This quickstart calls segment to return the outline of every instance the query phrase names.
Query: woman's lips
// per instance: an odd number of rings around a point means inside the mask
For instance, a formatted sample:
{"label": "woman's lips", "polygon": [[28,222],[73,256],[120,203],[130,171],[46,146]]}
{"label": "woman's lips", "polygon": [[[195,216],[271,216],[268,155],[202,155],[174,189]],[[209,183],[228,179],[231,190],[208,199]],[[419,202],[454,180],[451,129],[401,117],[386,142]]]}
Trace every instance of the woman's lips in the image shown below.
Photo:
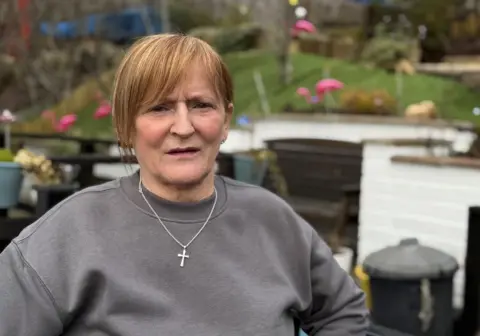
{"label": "woman's lips", "polygon": [[168,151],[167,154],[174,157],[185,158],[187,158],[195,156],[199,151],[199,149],[197,148],[191,147],[188,147],[184,148],[176,148]]}

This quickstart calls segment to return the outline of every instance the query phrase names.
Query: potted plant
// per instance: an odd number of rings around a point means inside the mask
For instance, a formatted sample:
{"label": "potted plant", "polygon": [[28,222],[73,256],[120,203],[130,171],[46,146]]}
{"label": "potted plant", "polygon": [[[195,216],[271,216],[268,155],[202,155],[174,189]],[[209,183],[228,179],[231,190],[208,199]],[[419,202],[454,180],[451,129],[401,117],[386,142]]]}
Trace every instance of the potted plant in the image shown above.
{"label": "potted plant", "polygon": [[[277,164],[275,153],[266,149],[249,149],[251,150],[237,152],[233,154],[234,175],[236,180],[256,185],[260,185],[263,184],[265,177],[269,175],[277,192],[283,196],[287,196],[287,189],[285,180]],[[251,121],[248,116],[242,115],[236,121],[238,127],[244,128],[251,131]],[[253,139],[251,139],[249,144],[253,145]]]}
{"label": "potted plant", "polygon": [[262,184],[268,169],[268,162],[267,151],[263,150],[250,150],[248,151],[240,152],[233,154],[234,164],[235,179],[244,182],[256,185],[260,185]]}
{"label": "potted plant", "polygon": [[9,110],[4,110],[0,116],[0,123],[4,128],[4,142],[5,148],[0,149],[0,185],[2,186],[0,189],[0,209],[7,209],[16,205],[18,202],[23,179],[22,166],[18,163],[14,161],[14,156],[11,150],[10,124],[13,123],[16,119]]}
{"label": "potted plant", "polygon": [[77,190],[77,186],[70,183],[69,179],[66,173],[56,165],[55,165],[43,155],[38,155],[25,149],[20,149],[13,160],[20,165],[26,178],[31,183],[28,187],[30,194],[30,199],[36,206],[37,213],[41,215],[46,212],[49,208]]}

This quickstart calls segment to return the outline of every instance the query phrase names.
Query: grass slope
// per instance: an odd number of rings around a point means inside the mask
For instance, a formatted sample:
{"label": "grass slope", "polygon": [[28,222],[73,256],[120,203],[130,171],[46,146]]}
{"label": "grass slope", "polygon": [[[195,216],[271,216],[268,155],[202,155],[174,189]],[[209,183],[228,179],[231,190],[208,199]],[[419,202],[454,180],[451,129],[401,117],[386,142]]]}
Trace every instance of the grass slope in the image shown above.
{"label": "grass slope", "polygon": [[[235,108],[237,113],[260,114],[260,104],[253,77],[254,70],[258,70],[262,75],[268,99],[273,112],[280,111],[285,105],[290,104],[296,107],[307,107],[306,103],[295,93],[297,88],[303,86],[313,89],[316,82],[322,78],[324,69],[328,69],[331,78],[337,79],[345,83],[345,89],[386,89],[395,97],[396,93],[396,80],[395,75],[379,69],[372,69],[356,64],[334,59],[330,59],[308,54],[293,54],[293,79],[290,85],[283,87],[279,81],[278,66],[274,56],[269,54],[256,52],[249,52],[226,55],[225,59],[233,74],[235,86]],[[480,99],[476,93],[459,83],[452,80],[418,74],[411,76],[402,76],[403,92],[401,103],[405,106],[425,100],[432,100],[437,104],[441,118],[468,120],[480,124],[480,117],[475,117],[472,112],[473,108],[480,105]]]}
{"label": "grass slope", "polygon": [[[346,89],[374,89],[385,88],[394,96],[396,91],[396,81],[395,76],[382,70],[369,68],[339,60],[329,59],[307,54],[293,54],[293,82],[284,88],[279,81],[278,66],[274,56],[265,52],[253,51],[232,54],[225,56],[225,60],[233,75],[235,87],[235,114],[261,115],[260,103],[252,73],[257,69],[262,75],[268,99],[273,113],[281,111],[285,105],[290,104],[298,108],[307,107],[305,101],[296,95],[296,88],[303,86],[312,89],[317,81],[321,78],[325,68],[329,69],[330,77],[340,80],[346,84]],[[404,106],[424,100],[432,100],[438,105],[441,117],[451,119],[470,120],[480,125],[480,117],[475,117],[472,112],[473,108],[480,105],[480,100],[476,94],[467,88],[452,80],[422,75],[403,76],[403,97],[402,102]],[[59,114],[68,113],[78,111],[78,121],[70,133],[88,137],[113,137],[110,117],[99,120],[94,120],[92,115],[97,105],[90,99],[99,88],[97,81],[90,81],[76,89],[71,97],[54,108]],[[38,132],[44,125],[32,122],[20,126],[22,131],[29,131]],[[109,86],[112,78],[111,73],[102,77],[105,86]]]}

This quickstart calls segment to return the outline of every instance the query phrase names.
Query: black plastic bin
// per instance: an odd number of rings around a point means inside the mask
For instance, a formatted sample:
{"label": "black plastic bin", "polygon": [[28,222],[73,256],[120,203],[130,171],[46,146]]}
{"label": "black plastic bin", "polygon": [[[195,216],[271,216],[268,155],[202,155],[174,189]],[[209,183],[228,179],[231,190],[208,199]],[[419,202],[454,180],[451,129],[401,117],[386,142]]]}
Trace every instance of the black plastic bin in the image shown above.
{"label": "black plastic bin", "polygon": [[368,256],[364,262],[364,270],[369,275],[372,304],[372,319],[377,324],[406,333],[418,336],[451,336],[453,332],[454,313],[452,301],[453,297],[453,277],[458,268],[458,263],[453,257],[441,251],[428,247],[420,245],[417,239],[403,239],[399,245],[385,248]]}

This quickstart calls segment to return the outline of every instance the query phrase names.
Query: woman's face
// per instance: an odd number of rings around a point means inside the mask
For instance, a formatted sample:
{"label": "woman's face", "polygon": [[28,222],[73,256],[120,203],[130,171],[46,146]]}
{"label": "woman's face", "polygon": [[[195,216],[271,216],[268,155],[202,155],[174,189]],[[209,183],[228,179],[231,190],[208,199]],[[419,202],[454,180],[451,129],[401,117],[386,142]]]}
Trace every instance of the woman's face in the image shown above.
{"label": "woman's face", "polygon": [[143,174],[167,184],[181,186],[187,186],[201,183],[213,170],[220,143],[227,137],[229,125],[233,109],[233,105],[225,106],[221,97],[217,97],[214,87],[201,67],[194,66],[189,72],[185,80],[177,86],[173,92],[166,99],[153,106],[148,106],[140,112],[136,119],[135,132],[135,152]]}

